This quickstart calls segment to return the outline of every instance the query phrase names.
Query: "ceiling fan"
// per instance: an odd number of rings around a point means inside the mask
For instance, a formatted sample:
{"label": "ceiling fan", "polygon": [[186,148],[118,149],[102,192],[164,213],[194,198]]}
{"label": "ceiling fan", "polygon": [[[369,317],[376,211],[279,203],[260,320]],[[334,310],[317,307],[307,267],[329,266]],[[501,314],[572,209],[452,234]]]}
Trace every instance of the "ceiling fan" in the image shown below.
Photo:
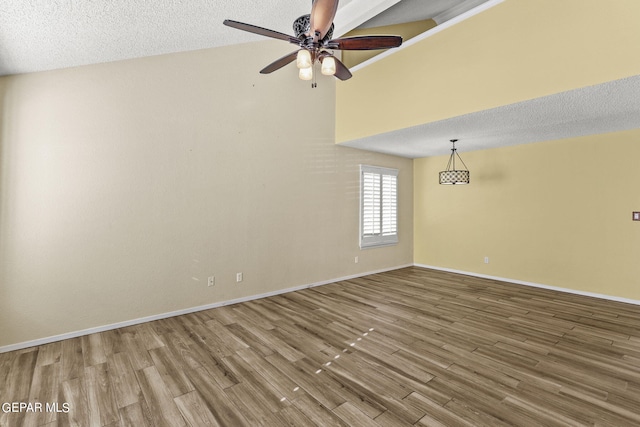
{"label": "ceiling fan", "polygon": [[[300,17],[294,21],[293,26],[295,37],[279,32],[252,25],[231,20],[225,20],[224,25],[245,31],[285,41],[299,46],[299,49],[278,59],[261,70],[261,74],[268,74],[281,68],[295,60],[299,69],[299,77],[303,80],[311,80],[314,76],[313,65],[320,62],[322,75],[332,75],[341,80],[346,80],[352,77],[351,72],[341,61],[334,56],[332,50],[366,50],[385,49],[397,47],[402,44],[402,37],[386,35],[349,37],[332,39],[333,31],[333,22],[338,6],[339,0],[312,0],[312,8],[311,13]],[[315,81],[311,87],[316,86]]]}

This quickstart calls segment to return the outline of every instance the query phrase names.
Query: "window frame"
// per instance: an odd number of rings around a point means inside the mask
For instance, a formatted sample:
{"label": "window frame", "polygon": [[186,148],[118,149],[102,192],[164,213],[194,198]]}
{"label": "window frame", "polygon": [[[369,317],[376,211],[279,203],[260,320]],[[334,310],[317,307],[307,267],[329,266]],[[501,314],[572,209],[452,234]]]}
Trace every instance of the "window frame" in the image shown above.
{"label": "window frame", "polygon": [[[360,211],[359,240],[360,248],[364,249],[394,245],[398,244],[398,230],[399,226],[398,221],[398,181],[399,171],[398,169],[360,164]],[[379,219],[372,224],[366,224],[369,226],[378,227],[379,232],[375,234],[369,233],[365,235],[365,174],[371,174],[378,175],[377,179],[379,183]],[[389,214],[385,214],[385,176],[392,176],[394,179],[393,198],[393,220],[394,234],[384,234],[385,221],[390,221]],[[370,189],[369,192],[374,189]]]}

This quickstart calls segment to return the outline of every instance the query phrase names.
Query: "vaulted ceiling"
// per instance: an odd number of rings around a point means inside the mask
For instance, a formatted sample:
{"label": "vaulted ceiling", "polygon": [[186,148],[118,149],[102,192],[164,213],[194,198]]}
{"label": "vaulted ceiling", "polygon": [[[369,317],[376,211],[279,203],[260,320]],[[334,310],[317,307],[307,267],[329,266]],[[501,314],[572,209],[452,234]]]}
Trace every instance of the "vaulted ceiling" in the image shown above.
{"label": "vaulted ceiling", "polygon": [[[30,0],[3,0],[0,4],[0,76],[48,70],[184,51],[189,51],[260,40],[265,38],[222,26],[223,19],[232,19],[291,34],[293,20],[311,11],[311,0],[240,0],[231,2],[204,0]],[[341,0],[335,22],[337,35],[342,34],[368,21],[378,25],[438,17],[445,20],[487,0]],[[388,19],[384,12],[389,8]]]}
{"label": "vaulted ceiling", "polygon": [[[49,70],[177,52],[210,48],[262,40],[263,37],[226,27],[221,22],[228,18],[292,34],[291,24],[297,17],[311,12],[311,0],[241,0],[230,2],[203,0],[35,0],[5,0],[0,3],[0,76]],[[414,158],[447,153],[448,145],[424,145],[423,140],[445,140],[452,135],[465,141],[464,150],[481,149],[513,144],[640,128],[640,75],[592,87],[582,88],[514,104],[468,114],[344,142],[353,147]],[[433,18],[437,25],[435,33],[504,0],[342,0],[335,21],[334,35],[341,35],[355,28],[368,28]],[[356,66],[353,77],[358,78]]]}

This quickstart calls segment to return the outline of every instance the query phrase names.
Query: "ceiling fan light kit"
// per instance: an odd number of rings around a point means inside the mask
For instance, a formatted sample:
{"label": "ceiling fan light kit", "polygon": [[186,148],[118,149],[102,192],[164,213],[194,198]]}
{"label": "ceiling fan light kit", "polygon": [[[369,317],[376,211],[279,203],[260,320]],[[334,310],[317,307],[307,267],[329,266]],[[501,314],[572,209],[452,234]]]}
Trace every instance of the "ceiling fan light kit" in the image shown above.
{"label": "ceiling fan light kit", "polygon": [[[229,20],[222,22],[227,26],[256,34],[281,40],[297,45],[300,49],[282,57],[262,69],[259,73],[268,74],[277,70],[294,61],[299,69],[299,78],[303,80],[310,80],[314,78],[313,67],[318,61],[321,65],[321,74],[326,75],[332,75],[341,80],[347,80],[353,76],[348,68],[332,54],[334,50],[371,50],[386,49],[401,46],[403,37],[386,35],[380,36],[361,36],[332,39],[334,25],[333,21],[338,7],[338,0],[312,0],[312,9],[310,14],[301,16],[294,21],[293,26],[295,37],[286,34],[245,23]],[[312,87],[316,86],[314,81]]]}
{"label": "ceiling fan light kit", "polygon": [[322,59],[321,72],[323,75],[332,76],[330,75],[335,75],[336,71],[336,65],[335,58],[332,56],[327,56]]}
{"label": "ceiling fan light kit", "polygon": [[310,68],[312,64],[311,55],[309,51],[304,49],[299,51],[298,51],[297,55],[296,64],[299,69],[308,68]]}
{"label": "ceiling fan light kit", "polygon": [[307,81],[312,80],[313,76],[313,71],[311,66],[308,67],[299,69],[299,78],[302,80]]}

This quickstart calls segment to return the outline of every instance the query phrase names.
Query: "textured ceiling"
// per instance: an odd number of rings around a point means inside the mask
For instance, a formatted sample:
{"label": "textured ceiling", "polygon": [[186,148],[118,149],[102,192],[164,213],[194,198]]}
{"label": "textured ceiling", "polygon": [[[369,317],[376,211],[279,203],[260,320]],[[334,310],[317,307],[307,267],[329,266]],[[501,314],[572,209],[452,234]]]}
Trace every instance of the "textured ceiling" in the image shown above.
{"label": "textured ceiling", "polygon": [[233,17],[247,21],[259,23],[289,32],[292,20],[299,16],[310,11],[310,2],[298,0],[286,0],[265,2],[256,0],[227,1],[195,0],[1,0],[0,5],[0,75],[32,72],[183,51],[195,50],[255,40],[260,37],[222,26],[223,19]]}
{"label": "textured ceiling", "polygon": [[449,154],[451,147],[450,139],[459,139],[456,145],[460,152],[526,143],[545,141],[640,128],[640,75],[569,91],[443,120],[347,142],[341,145],[412,158]]}
{"label": "textured ceiling", "polygon": [[[297,17],[310,12],[312,0],[247,0],[227,1],[193,0],[0,0],[0,76],[48,70],[184,51],[188,51],[266,39],[259,36],[226,27],[222,24],[224,19],[238,20],[293,35],[292,24]],[[342,0],[336,19],[336,35],[344,33],[399,2],[399,0]],[[402,0],[404,13],[410,20],[427,19],[465,3],[477,3],[478,0]]]}

